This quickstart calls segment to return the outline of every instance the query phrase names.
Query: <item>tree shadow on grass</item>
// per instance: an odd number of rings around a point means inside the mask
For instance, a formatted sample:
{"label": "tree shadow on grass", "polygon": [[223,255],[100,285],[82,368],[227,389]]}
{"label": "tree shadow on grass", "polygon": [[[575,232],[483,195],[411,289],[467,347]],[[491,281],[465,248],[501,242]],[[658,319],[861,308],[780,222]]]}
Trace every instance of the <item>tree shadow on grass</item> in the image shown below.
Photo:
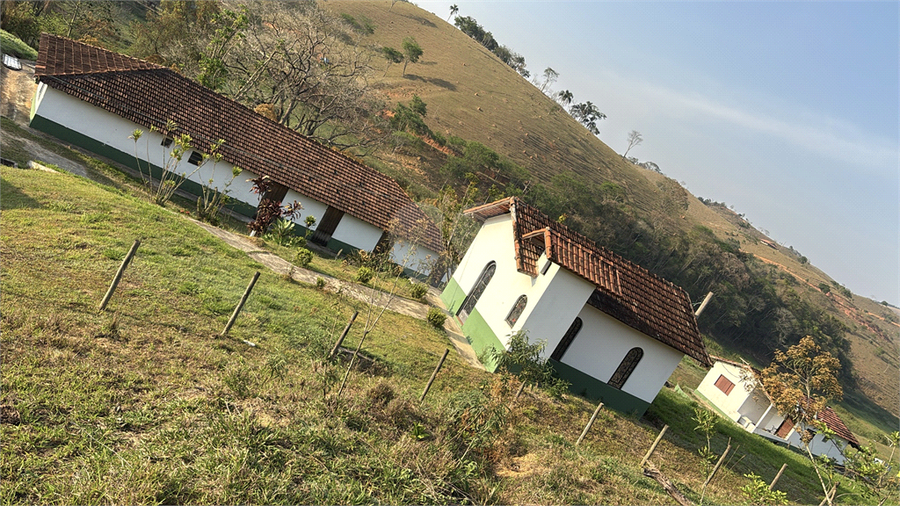
{"label": "tree shadow on grass", "polygon": [[23,192],[17,187],[4,178],[0,178],[0,207],[5,210],[12,209],[21,209],[26,208],[37,209],[43,207],[40,203]]}

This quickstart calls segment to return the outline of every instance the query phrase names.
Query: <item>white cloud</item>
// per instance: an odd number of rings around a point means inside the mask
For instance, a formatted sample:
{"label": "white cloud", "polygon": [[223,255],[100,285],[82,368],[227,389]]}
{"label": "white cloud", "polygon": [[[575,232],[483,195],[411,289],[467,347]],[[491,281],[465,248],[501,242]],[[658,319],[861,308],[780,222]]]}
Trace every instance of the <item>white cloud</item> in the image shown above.
{"label": "white cloud", "polygon": [[710,128],[717,128],[713,122],[724,122],[734,127],[766,135],[806,152],[840,162],[859,166],[868,171],[883,174],[887,171],[895,173],[900,157],[897,140],[892,140],[863,132],[855,126],[844,121],[800,111],[785,110],[783,114],[776,115],[758,111],[749,106],[735,106],[713,97],[696,94],[690,94],[646,82],[636,82],[620,75],[611,75],[606,82],[615,83],[623,88],[623,95],[640,100],[647,115],[665,115],[683,120],[693,118],[695,122],[708,123]]}

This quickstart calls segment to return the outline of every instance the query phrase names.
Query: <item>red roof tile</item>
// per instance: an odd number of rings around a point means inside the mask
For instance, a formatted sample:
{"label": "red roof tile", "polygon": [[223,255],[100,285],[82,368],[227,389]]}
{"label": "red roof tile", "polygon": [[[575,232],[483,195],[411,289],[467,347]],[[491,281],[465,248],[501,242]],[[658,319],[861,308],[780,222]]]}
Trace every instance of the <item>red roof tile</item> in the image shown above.
{"label": "red roof tile", "polygon": [[188,133],[199,150],[220,139],[226,141],[219,151],[225,161],[271,179],[315,200],[327,204],[377,227],[410,239],[436,252],[441,252],[440,232],[393,179],[320,144],[166,68],[54,35],[42,34],[35,75],[38,80],[54,88],[148,128],[155,127],[164,132],[167,121],[174,121],[178,128],[174,134]]}
{"label": "red roof tile", "polygon": [[849,444],[856,448],[860,448],[860,444],[852,432],[848,429],[844,423],[832,408],[826,407],[817,414],[817,419],[825,423],[828,428],[835,432],[836,435],[849,442]]}
{"label": "red roof tile", "polygon": [[695,359],[705,365],[710,365],[710,360],[701,339],[688,294],[682,289],[586,238],[544,215],[537,209],[517,198],[513,197],[470,209],[465,212],[480,221],[509,212],[513,216],[517,269],[532,276],[537,276],[537,261],[543,252],[553,262],[594,284],[596,288],[587,303],[622,322]]}

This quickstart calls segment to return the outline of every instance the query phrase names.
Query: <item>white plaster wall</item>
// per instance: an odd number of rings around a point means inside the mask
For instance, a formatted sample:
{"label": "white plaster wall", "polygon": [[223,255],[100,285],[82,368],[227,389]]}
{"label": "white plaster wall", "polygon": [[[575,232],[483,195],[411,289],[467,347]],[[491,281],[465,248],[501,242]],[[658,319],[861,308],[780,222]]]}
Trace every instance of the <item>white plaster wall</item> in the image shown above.
{"label": "white plaster wall", "polygon": [[[817,433],[810,443],[810,450],[815,456],[823,455],[836,460],[837,465],[843,465],[846,460],[842,453],[841,449],[847,446],[847,441],[840,438],[836,438],[825,442],[824,437],[821,433]],[[799,448],[803,448],[801,438],[795,427],[788,436],[788,440],[791,445]]]}
{"label": "white plaster wall", "polygon": [[370,251],[374,249],[382,235],[384,231],[370,224],[348,214],[344,214],[332,236],[333,239],[349,244],[354,247]]}
{"label": "white plaster wall", "polygon": [[[87,103],[41,83],[36,98],[36,114],[105,144],[110,147],[127,154],[134,154],[141,160],[161,167],[165,167],[174,144],[168,147],[161,146],[165,136],[129,121],[119,116]],[[211,158],[200,168],[187,162],[193,149],[184,154],[180,163],[175,166],[173,172],[189,174],[188,179],[200,184],[210,184],[221,191],[232,177],[233,165],[227,162],[214,162]],[[252,192],[252,184],[248,180],[256,178],[257,174],[244,169],[234,180],[230,186],[229,195],[235,199],[255,207],[258,203],[258,196]],[[144,133],[137,142],[129,138],[137,128]]]}
{"label": "white plaster wall", "polygon": [[318,225],[321,221],[327,208],[327,205],[297,192],[289,188],[283,200],[283,204],[289,204],[296,200],[300,203],[303,207],[298,217],[292,220],[300,226],[306,227],[305,218],[311,215],[316,218],[316,224],[310,229],[315,230]]}
{"label": "white plaster wall", "polygon": [[[697,391],[709,400],[717,407],[729,416],[736,423],[740,417],[739,408],[747,399],[750,394],[745,389],[740,376],[741,367],[717,361],[698,386]],[[714,385],[720,375],[725,377],[735,384],[728,396]]]}
{"label": "white plaster wall", "polygon": [[[476,305],[477,310],[504,346],[508,345],[508,338],[511,333],[521,329],[526,316],[533,308],[532,289],[536,282],[528,275],[520,273],[516,270],[514,245],[514,236],[510,214],[504,214],[486,220],[467,251],[453,276],[465,293],[470,293],[485,267],[491,261],[495,261],[497,265],[496,272]],[[510,327],[505,320],[516,300],[524,294],[530,298],[525,310],[514,328]]]}
{"label": "white plaster wall", "polygon": [[[520,326],[527,330],[531,341],[542,340],[547,343],[542,358],[549,358],[571,324],[578,315],[595,288],[593,284],[551,262],[546,274],[537,275],[532,291],[528,294],[529,304],[519,321]],[[543,254],[537,263],[539,271],[548,261]]]}
{"label": "white plaster wall", "polygon": [[629,350],[635,347],[643,348],[643,356],[636,368],[623,386],[622,391],[651,403],[683,357],[683,353],[672,348],[628,326],[590,306],[584,305],[578,315],[583,321],[583,327],[563,357],[562,362],[605,382],[609,380]]}
{"label": "white plaster wall", "polygon": [[399,265],[416,271],[422,274],[429,274],[434,263],[438,259],[439,255],[433,251],[420,245],[413,245],[409,240],[397,240],[393,245],[391,252],[391,260]]}

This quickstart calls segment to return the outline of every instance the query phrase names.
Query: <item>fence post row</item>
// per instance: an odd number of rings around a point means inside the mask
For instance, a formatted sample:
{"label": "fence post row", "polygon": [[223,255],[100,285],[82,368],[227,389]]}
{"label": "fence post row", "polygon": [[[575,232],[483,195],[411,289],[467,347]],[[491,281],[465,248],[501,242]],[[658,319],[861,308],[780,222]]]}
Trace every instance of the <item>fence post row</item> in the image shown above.
{"label": "fence post row", "polygon": [[244,304],[245,304],[254,286],[260,275],[258,270],[254,275],[227,324],[224,330],[222,331],[221,336],[225,336],[233,325]]}
{"label": "fence post row", "polygon": [[113,280],[100,305],[99,311],[103,311],[107,305],[118,285],[126,268],[129,264],[136,252],[140,244],[140,240],[136,239],[134,242],[115,275]]}

